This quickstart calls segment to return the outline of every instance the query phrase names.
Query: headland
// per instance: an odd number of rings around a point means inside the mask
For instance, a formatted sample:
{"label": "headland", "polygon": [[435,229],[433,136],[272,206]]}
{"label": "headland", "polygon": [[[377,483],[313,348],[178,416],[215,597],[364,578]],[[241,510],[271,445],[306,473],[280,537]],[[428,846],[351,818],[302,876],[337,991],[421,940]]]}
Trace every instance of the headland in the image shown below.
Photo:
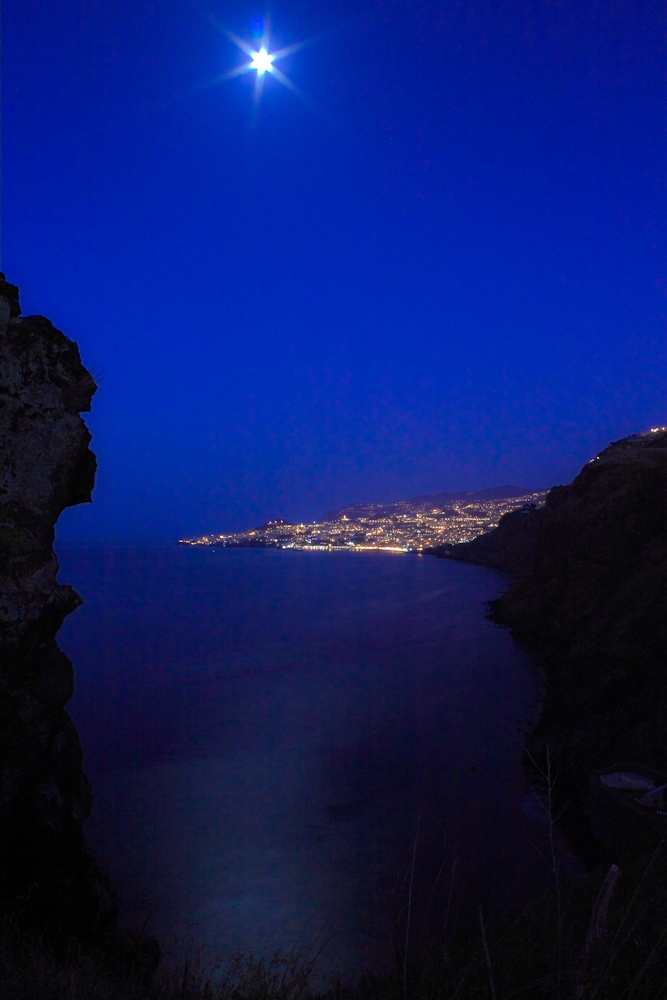
{"label": "headland", "polygon": [[542,752],[548,744],[559,756],[559,766],[573,786],[584,788],[590,770],[622,759],[667,768],[667,742],[664,735],[667,706],[667,428],[659,427],[615,441],[588,462],[570,485],[553,487],[540,507],[517,510],[502,517],[496,529],[466,543],[434,547],[434,555],[488,566],[511,574],[515,580],[490,607],[491,617],[537,655],[544,667],[547,688],[542,716],[530,742],[531,754]]}

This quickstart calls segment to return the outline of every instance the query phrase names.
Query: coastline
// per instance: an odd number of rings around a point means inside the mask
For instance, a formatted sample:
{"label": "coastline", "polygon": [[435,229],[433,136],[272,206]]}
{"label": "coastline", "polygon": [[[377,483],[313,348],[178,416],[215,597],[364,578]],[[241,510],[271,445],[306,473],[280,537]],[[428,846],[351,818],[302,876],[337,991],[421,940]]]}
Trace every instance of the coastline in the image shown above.
{"label": "coastline", "polygon": [[575,825],[585,854],[595,845],[585,829],[584,801],[592,772],[628,760],[663,771],[667,766],[667,742],[664,738],[664,718],[667,707],[667,518],[664,501],[667,490],[667,432],[661,428],[614,442],[586,465],[570,486],[553,487],[543,507],[507,513],[495,530],[470,542],[431,550],[435,556],[480,564],[509,573],[513,580],[501,596],[489,604],[489,616],[497,624],[508,627],[514,638],[535,657],[544,674],[546,688],[542,713],[526,744],[526,765],[544,768],[548,752],[558,775],[559,807],[579,816]]}

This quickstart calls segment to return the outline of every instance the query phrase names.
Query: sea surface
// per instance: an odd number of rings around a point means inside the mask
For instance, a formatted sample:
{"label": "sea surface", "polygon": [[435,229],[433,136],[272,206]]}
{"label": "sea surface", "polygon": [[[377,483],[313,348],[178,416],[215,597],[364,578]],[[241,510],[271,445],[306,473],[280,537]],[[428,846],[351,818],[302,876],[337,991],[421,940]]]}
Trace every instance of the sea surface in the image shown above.
{"label": "sea surface", "polygon": [[300,552],[291,550],[191,549],[176,546],[58,549],[61,581],[73,584],[86,603],[66,620],[58,640],[75,664],[76,689],[69,709],[78,727],[94,792],[94,811],[85,828],[100,863],[118,887],[125,922],[164,939],[187,937],[215,953],[324,945],[323,962],[351,973],[390,961],[394,936],[404,941],[408,911],[413,942],[428,925],[462,926],[480,904],[490,914],[520,900],[548,878],[544,826],[529,816],[530,794],[520,765],[522,732],[530,719],[538,682],[535,668],[506,632],[485,619],[485,604],[507,584],[502,576],[486,569],[413,554]]}

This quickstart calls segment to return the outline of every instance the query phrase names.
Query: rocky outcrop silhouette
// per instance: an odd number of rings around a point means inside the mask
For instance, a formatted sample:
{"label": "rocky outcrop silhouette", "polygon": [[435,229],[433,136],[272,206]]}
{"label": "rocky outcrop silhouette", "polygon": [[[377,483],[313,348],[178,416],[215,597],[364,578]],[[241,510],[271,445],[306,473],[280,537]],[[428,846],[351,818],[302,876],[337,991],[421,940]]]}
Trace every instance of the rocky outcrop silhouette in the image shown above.
{"label": "rocky outcrop silhouette", "polygon": [[90,501],[97,463],[89,447],[91,436],[79,412],[88,410],[97,385],[81,362],[77,346],[42,316],[21,317],[17,289],[0,274],[0,432],[3,446],[0,467],[0,911],[12,926],[33,928],[54,942],[74,938],[84,943],[112,938],[117,934],[117,910],[113,888],[98,868],[83,834],[83,824],[91,810],[91,789],[82,769],[82,752],[75,726],[64,708],[74,689],[72,664],[59,648],[55,637],[64,619],[82,602],[71,587],[57,582],[58,564],[53,549],[54,527],[64,507]]}
{"label": "rocky outcrop silhouette", "polygon": [[435,554],[489,566],[512,574],[516,579],[491,607],[493,620],[511,626],[512,634],[539,655],[546,671],[547,691],[542,720],[534,739],[555,738],[572,763],[585,767],[597,762],[604,766],[610,759],[641,759],[667,765],[667,742],[664,738],[667,682],[667,429],[659,429],[612,443],[583,468],[571,485],[552,488],[541,508],[528,508],[505,515],[495,530],[468,543],[440,548]]}

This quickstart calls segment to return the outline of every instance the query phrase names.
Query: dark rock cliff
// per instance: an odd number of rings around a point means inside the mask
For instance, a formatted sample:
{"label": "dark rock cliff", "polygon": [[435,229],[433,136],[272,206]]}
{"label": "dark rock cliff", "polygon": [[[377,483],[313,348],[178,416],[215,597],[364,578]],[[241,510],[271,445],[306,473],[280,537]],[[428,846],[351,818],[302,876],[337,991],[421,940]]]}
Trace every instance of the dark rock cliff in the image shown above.
{"label": "dark rock cliff", "polygon": [[608,763],[610,758],[637,757],[667,766],[667,741],[664,737],[667,683],[667,432],[662,429],[614,442],[586,465],[570,486],[552,488],[543,507],[505,514],[497,529],[470,542],[438,550],[436,554],[502,569],[517,578],[491,608],[492,618],[511,627],[514,636],[539,654],[546,669],[547,689],[543,718],[535,736],[557,741],[575,768]]}
{"label": "dark rock cliff", "polygon": [[97,462],[89,447],[90,435],[79,413],[89,410],[96,383],[81,363],[77,346],[41,316],[21,317],[17,289],[0,276],[0,432],[3,438],[0,471],[0,908],[12,925],[33,926],[52,939],[88,941],[110,939],[116,934],[116,905],[112,888],[97,866],[81,830],[91,808],[91,789],[82,769],[82,751],[75,727],[64,708],[73,691],[73,666],[55,642],[62,620],[82,602],[71,587],[56,582],[58,565],[53,549],[55,523],[65,507],[90,500]]}

